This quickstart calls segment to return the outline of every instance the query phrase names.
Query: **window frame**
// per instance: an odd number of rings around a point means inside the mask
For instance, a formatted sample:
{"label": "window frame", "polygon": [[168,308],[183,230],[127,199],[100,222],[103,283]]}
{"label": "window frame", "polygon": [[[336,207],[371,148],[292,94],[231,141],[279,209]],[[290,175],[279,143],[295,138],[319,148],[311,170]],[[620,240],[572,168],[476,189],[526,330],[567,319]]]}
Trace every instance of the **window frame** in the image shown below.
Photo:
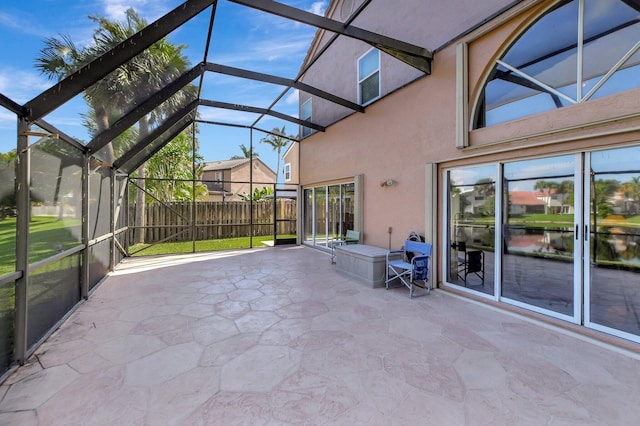
{"label": "window frame", "polygon": [[285,182],[290,182],[291,180],[291,163],[285,163],[284,166],[283,170],[284,178]]}
{"label": "window frame", "polygon": [[[300,119],[306,121],[312,121],[313,106],[312,99],[314,98],[309,98],[303,102],[300,106]],[[301,125],[301,133],[302,137],[306,137],[312,134],[312,129]],[[309,110],[308,115],[305,112],[305,107],[308,105]]]}
{"label": "window frame", "polygon": [[[511,122],[538,114],[560,109],[566,106],[580,104],[605,96],[620,94],[638,88],[633,86],[620,90],[600,89],[615,79],[618,72],[625,72],[631,67],[636,67],[640,65],[628,65],[628,61],[640,52],[640,38],[616,61],[611,61],[609,70],[588,79],[583,73],[588,71],[583,69],[589,61],[585,56],[591,42],[584,34],[587,0],[572,0],[565,3],[560,3],[543,12],[532,20],[528,26],[516,34],[500,56],[493,61],[491,71],[482,83],[482,88],[474,102],[469,129],[474,130]],[[576,6],[575,56],[577,62],[575,66],[575,83],[570,81],[564,85],[558,86],[545,78],[539,79],[537,74],[529,74],[528,71],[505,61],[510,52],[544,19],[559,11],[563,7],[575,2]],[[488,119],[486,100],[486,91],[490,82],[496,81],[490,77],[501,67],[501,72],[506,73],[523,82],[522,86],[538,92],[500,105],[491,111],[510,105],[512,110],[524,108],[524,112],[517,115]],[[525,100],[531,105],[512,105]],[[594,58],[594,51],[589,51],[589,58]],[[460,140],[459,147],[465,147],[464,141]],[[549,99],[539,95],[549,94]],[[555,104],[555,108],[549,106],[548,102]],[[607,33],[601,37],[608,37]],[[538,27],[535,31],[541,31]],[[552,66],[545,70],[551,70]]]}
{"label": "window frame", "polygon": [[[381,71],[381,60],[380,51],[373,46],[357,59],[357,96],[359,104],[365,106],[375,101],[381,97],[382,90]],[[362,98],[362,84],[375,75],[377,73],[378,75],[378,92],[376,96],[364,102]],[[373,52],[371,51],[375,51],[377,55],[377,65],[376,69],[372,72],[368,74],[361,79],[360,76],[361,63],[365,57],[366,57]]]}

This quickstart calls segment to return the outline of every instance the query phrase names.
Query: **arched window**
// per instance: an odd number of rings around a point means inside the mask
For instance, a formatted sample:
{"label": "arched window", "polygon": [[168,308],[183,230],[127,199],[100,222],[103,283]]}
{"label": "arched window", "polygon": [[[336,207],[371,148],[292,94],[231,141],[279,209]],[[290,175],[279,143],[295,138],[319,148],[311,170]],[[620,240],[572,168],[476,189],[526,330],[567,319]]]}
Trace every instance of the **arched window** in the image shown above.
{"label": "arched window", "polygon": [[481,128],[512,120],[537,113],[640,87],[640,0],[573,0],[562,2],[539,19],[525,31],[496,63],[476,106],[473,128]]}

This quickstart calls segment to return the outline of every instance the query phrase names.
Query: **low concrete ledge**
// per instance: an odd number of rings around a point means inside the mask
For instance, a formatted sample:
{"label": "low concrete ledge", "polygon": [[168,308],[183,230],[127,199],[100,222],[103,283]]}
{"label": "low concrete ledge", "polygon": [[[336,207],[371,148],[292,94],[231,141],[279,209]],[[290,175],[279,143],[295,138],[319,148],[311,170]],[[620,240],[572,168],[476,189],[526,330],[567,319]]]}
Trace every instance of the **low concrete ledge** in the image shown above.
{"label": "low concrete ledge", "polygon": [[388,250],[378,247],[360,244],[344,245],[335,247],[336,261],[336,270],[351,277],[356,278],[370,287],[384,287],[386,274],[386,255]]}

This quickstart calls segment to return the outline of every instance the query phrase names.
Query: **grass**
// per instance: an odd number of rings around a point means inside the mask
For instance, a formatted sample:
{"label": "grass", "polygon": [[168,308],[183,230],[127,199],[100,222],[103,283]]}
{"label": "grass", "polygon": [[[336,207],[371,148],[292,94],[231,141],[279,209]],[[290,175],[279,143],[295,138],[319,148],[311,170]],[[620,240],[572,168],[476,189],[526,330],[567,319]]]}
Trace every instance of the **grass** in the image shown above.
{"label": "grass", "polygon": [[[134,256],[143,256],[165,254],[176,254],[191,253],[193,249],[193,244],[190,240],[183,242],[175,242],[161,243],[153,245],[147,244],[140,244],[130,247],[130,253]],[[245,248],[250,248],[250,237],[240,237],[238,238],[232,238],[213,240],[196,241],[196,252],[236,249]],[[261,236],[259,237],[253,237],[253,247],[262,246],[264,241],[272,241],[274,236]]]}
{"label": "grass", "polygon": [[[574,224],[574,214],[523,214],[521,215],[513,215],[509,217],[509,224],[538,224],[542,225],[549,224]],[[640,224],[640,215],[625,217],[612,216],[608,218],[598,218],[597,220],[599,225],[612,225],[633,226]],[[474,224],[493,224],[495,218],[491,217],[473,217],[464,221]]]}
{"label": "grass", "polygon": [[[80,219],[65,219],[61,221],[55,217],[43,216],[32,217],[30,225],[29,240],[29,263],[33,263],[47,258],[60,251],[71,248],[81,243],[80,235]],[[16,236],[16,218],[11,218],[0,221],[0,276],[15,271]]]}
{"label": "grass", "polygon": [[[134,256],[142,256],[166,254],[176,254],[191,253],[193,249],[193,245],[191,241],[177,242],[161,243],[153,245],[149,244],[141,244],[130,247],[130,253]],[[210,240],[196,241],[196,252],[213,251],[247,248],[250,248],[250,237],[239,237],[237,238],[231,238]],[[273,241],[273,236],[253,236],[253,246],[258,247],[263,246],[263,242],[268,241]],[[295,235],[278,235],[278,239],[285,238],[295,238]]]}
{"label": "grass", "polygon": [[542,222],[565,223],[574,223],[574,214],[525,214],[513,219],[516,220],[521,219],[525,222]]}
{"label": "grass", "polygon": [[[68,249],[80,244],[80,219],[65,219],[61,221],[55,217],[45,216],[32,217],[30,225],[29,242],[29,263],[33,263],[51,256],[60,251]],[[11,218],[0,221],[0,276],[13,272],[15,268],[16,238],[16,218]],[[151,245],[139,245],[131,247],[131,251],[134,256],[165,254],[190,253],[193,247],[191,241],[156,244],[147,249]],[[196,252],[247,248],[251,247],[249,237],[223,239],[199,241],[196,242]],[[253,237],[253,247],[262,246],[264,241],[273,241],[273,235]],[[294,235],[279,235],[278,238],[296,237]]]}

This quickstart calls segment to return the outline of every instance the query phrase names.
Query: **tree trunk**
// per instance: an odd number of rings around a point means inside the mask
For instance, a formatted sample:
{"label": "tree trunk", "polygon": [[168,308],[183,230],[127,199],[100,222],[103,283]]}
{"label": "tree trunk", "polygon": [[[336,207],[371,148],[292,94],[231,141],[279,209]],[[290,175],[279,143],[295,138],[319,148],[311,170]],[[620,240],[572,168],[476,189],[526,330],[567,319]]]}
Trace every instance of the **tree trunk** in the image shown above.
{"label": "tree trunk", "polygon": [[[145,240],[146,227],[146,194],[144,190],[146,187],[145,174],[146,176],[146,163],[143,163],[138,170],[138,189],[136,195],[135,226],[136,225],[134,236],[134,244],[144,244]],[[148,135],[148,122],[145,116],[139,122],[139,140],[141,140]]]}
{"label": "tree trunk", "polygon": [[[97,130],[97,134],[101,133],[109,127],[109,122],[108,115],[106,111],[102,106],[98,105],[93,106],[96,117]],[[111,163],[115,162],[115,157],[114,150],[112,142],[109,142],[105,147],[105,156],[104,161]]]}

